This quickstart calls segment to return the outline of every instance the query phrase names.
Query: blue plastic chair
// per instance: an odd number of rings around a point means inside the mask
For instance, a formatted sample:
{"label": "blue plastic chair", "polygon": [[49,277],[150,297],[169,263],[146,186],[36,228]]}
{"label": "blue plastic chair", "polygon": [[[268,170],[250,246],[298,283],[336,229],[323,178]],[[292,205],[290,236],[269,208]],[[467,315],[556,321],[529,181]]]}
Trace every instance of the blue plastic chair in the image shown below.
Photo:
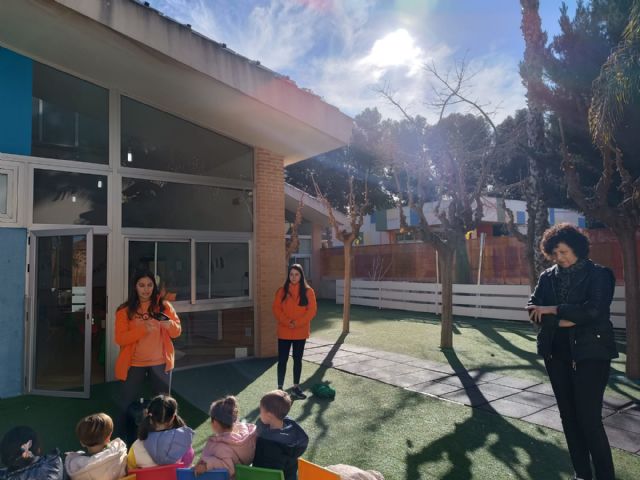
{"label": "blue plastic chair", "polygon": [[182,468],[177,470],[177,480],[195,480],[196,478],[199,480],[229,480],[230,476],[228,470],[224,469],[216,469],[208,471],[197,477],[195,475],[193,469],[189,468]]}
{"label": "blue plastic chair", "polygon": [[284,480],[284,474],[281,470],[277,470],[241,465],[236,465],[236,480]]}

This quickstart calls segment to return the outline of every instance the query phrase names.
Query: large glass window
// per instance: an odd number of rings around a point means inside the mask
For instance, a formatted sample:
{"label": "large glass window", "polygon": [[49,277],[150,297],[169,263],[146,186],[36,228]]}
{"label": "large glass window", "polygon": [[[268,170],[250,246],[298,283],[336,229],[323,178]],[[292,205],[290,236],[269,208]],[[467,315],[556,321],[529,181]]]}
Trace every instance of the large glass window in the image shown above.
{"label": "large glass window", "polygon": [[253,177],[253,151],[250,147],[176,117],[123,96],[121,106],[121,165],[129,167],[252,181]]}
{"label": "large glass window", "polygon": [[191,299],[191,267],[190,242],[135,241],[131,240],[129,244],[128,260],[129,266],[129,280],[137,270],[151,271],[156,277],[159,287],[167,300],[172,301],[187,301]]}
{"label": "large glass window", "polygon": [[182,327],[182,333],[179,338],[174,339],[176,367],[184,367],[249,356],[253,356],[254,332],[254,316],[252,307],[244,307],[242,308],[196,312],[178,312]]}
{"label": "large glass window", "polygon": [[197,242],[196,247],[196,300],[235,297],[244,297],[249,296],[249,252],[247,243],[205,243]]}
{"label": "large glass window", "polygon": [[33,223],[80,225],[107,225],[107,176],[71,172],[67,172],[39,169],[34,169],[33,207]]}
{"label": "large glass window", "polygon": [[34,61],[33,68],[32,120],[32,145],[31,152],[33,156],[104,164],[108,164],[108,90]]}
{"label": "large glass window", "polygon": [[252,192],[248,190],[240,190],[208,186],[129,178],[123,178],[122,207],[122,227],[129,227],[170,229],[245,232],[252,232]]}

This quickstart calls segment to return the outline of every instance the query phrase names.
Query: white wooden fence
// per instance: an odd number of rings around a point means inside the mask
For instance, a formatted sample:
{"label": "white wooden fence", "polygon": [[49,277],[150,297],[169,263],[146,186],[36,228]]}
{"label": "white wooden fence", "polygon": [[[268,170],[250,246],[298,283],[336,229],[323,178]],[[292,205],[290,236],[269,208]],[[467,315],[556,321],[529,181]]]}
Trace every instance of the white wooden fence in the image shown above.
{"label": "white wooden fence", "polygon": [[[528,321],[528,314],[524,308],[530,296],[529,285],[473,285],[453,284],[453,311],[454,315],[482,318]],[[415,311],[439,314],[441,310],[441,284],[392,281],[353,280],[351,286],[351,304],[370,306],[381,308]],[[624,287],[616,287],[611,312],[611,319],[615,328],[625,328]],[[340,304],[344,303],[344,280],[336,280],[336,303]]]}

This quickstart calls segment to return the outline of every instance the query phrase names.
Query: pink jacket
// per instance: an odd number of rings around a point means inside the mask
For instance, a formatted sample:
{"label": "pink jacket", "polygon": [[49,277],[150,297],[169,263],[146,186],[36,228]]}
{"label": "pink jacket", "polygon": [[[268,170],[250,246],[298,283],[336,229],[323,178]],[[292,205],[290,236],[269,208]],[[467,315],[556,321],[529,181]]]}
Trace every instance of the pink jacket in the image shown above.
{"label": "pink jacket", "polygon": [[235,475],[235,464],[240,464],[249,465],[253,460],[255,452],[256,440],[256,425],[237,422],[231,432],[227,432],[220,434],[211,436],[204,447],[200,461],[206,463],[207,470],[211,470],[217,468],[226,468],[233,479]]}

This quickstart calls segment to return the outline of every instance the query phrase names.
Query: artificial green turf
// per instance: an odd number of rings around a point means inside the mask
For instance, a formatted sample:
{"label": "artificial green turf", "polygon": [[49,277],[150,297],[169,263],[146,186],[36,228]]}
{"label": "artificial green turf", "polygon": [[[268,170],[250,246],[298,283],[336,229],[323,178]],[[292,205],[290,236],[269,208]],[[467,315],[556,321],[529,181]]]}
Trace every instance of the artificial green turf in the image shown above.
{"label": "artificial green turf", "polygon": [[[328,381],[338,391],[334,401],[319,400],[311,396],[305,401],[296,401],[289,415],[299,421],[310,437],[310,445],[304,457],[321,465],[348,463],[381,471],[387,480],[408,480],[431,479],[461,480],[476,479],[564,480],[569,477],[569,459],[561,433],[552,430],[424,396],[361,377],[304,362],[303,386],[308,390],[313,383]],[[174,386],[179,395],[181,413],[189,425],[196,430],[194,447],[199,454],[210,431],[210,422],[204,413],[212,400],[227,394],[238,395],[242,416],[253,422],[257,417],[260,396],[275,387],[276,369],[274,360],[248,360],[174,373]],[[102,410],[113,411],[112,395],[117,394],[118,384],[94,387],[91,401],[26,396],[0,401],[0,433],[15,424],[27,423],[35,427],[45,439],[47,447],[57,446],[64,450],[77,449],[73,428],[78,418],[90,412]],[[635,480],[640,467],[640,457],[614,449],[618,480]]]}
{"label": "artificial green turf", "polygon": [[[535,331],[531,325],[523,322],[455,317],[454,322],[453,343],[456,357],[467,370],[480,368],[486,371],[518,377],[548,381],[542,359],[537,355]],[[432,314],[385,309],[381,310],[373,307],[351,306],[350,332],[343,341],[352,344],[414,356],[444,363],[449,363],[450,352],[440,349],[440,318]],[[312,321],[312,336],[334,341],[341,341],[342,327],[342,306],[330,301],[320,301],[317,317]],[[612,362],[612,374],[607,393],[640,400],[640,387],[621,380],[617,375],[622,376],[626,359],[624,340],[617,334],[620,357]]]}

